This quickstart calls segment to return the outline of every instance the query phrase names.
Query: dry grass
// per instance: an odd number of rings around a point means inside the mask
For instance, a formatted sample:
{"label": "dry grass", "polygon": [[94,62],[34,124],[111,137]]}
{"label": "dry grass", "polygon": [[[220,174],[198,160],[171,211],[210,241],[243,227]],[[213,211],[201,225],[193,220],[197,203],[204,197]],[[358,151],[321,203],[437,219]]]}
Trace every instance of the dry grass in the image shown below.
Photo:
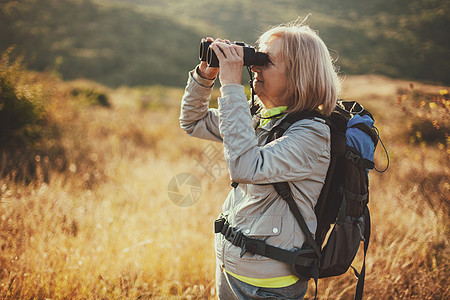
{"label": "dry grass", "polygon": [[[54,92],[50,114],[61,131],[60,141],[67,150],[67,168],[62,171],[50,171],[48,180],[40,176],[28,183],[18,182],[7,176],[0,179],[0,299],[54,298],[147,299],[207,299],[215,297],[214,282],[215,262],[213,244],[212,224],[230,187],[226,171],[209,176],[197,161],[204,150],[213,145],[221,152],[221,145],[188,137],[178,126],[179,101],[183,90],[158,87],[135,89],[106,90],[113,108],[81,105],[64,93],[75,86],[92,84],[84,82],[59,83],[58,92]],[[346,97],[358,99],[375,113],[383,139],[389,150],[392,165],[386,174],[371,173],[371,207],[373,231],[368,255],[365,294],[366,299],[445,299],[449,297],[448,192],[448,160],[437,147],[412,145],[401,139],[403,119],[401,111],[395,106],[396,90],[409,83],[371,76],[347,77],[345,84]],[[169,200],[167,188],[170,181],[176,174],[189,172],[201,179],[202,193],[200,200],[191,207],[178,207]],[[319,299],[351,299],[357,282],[349,271],[346,275],[319,281]],[[380,147],[376,159],[381,167],[386,161]],[[54,162],[42,159],[35,161],[38,169]],[[313,297],[314,285],[310,284],[307,297]]]}

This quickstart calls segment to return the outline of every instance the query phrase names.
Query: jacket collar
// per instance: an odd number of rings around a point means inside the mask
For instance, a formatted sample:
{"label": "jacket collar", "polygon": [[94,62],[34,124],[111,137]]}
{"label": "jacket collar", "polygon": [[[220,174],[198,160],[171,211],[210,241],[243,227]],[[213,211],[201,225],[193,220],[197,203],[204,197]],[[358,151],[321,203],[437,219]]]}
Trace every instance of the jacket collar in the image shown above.
{"label": "jacket collar", "polygon": [[[287,106],[278,106],[280,107],[276,107],[269,109],[267,109],[263,108],[260,113],[259,116],[259,123],[258,128],[262,127],[266,128],[268,127],[270,128],[275,124],[273,123],[283,118],[287,114],[283,113],[287,110]],[[265,125],[271,124],[272,122],[272,126],[267,126]]]}

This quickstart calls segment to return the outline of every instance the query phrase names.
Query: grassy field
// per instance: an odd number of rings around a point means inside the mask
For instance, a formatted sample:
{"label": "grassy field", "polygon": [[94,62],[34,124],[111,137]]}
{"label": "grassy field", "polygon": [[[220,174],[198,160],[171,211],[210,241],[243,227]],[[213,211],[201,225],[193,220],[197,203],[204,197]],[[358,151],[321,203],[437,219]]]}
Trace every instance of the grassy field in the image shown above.
{"label": "grassy field", "polygon": [[[86,298],[103,299],[209,299],[215,297],[214,278],[215,263],[212,224],[230,188],[230,182],[223,162],[221,145],[188,137],[178,126],[179,104],[183,90],[160,87],[120,88],[113,90],[85,81],[63,82],[53,76],[35,74],[15,84],[22,93],[39,93],[45,96],[47,123],[58,129],[50,139],[62,149],[59,156],[41,141],[42,152],[21,154],[5,152],[1,159],[0,198],[0,299],[82,299]],[[415,126],[420,115],[431,120],[437,112],[439,132],[448,135],[448,99],[442,87],[420,84],[374,76],[348,76],[344,82],[344,97],[357,99],[374,113],[382,138],[389,152],[391,166],[386,173],[371,172],[371,208],[373,230],[368,253],[365,299],[446,299],[450,297],[449,288],[449,169],[448,136],[444,140],[429,139]],[[190,173],[201,181],[201,196],[195,204],[187,207],[176,206],[168,196],[168,184],[175,176],[182,173]],[[318,299],[351,299],[357,282],[350,271],[341,277],[319,280]],[[92,105],[85,97],[73,92],[77,90],[95,90],[107,95],[110,106]],[[387,163],[381,146],[376,153],[376,164],[381,169]],[[314,298],[314,284],[310,283],[307,299]],[[355,264],[358,268],[362,260],[359,256]],[[424,95],[435,94],[434,100]],[[442,105],[432,106],[438,99]]]}

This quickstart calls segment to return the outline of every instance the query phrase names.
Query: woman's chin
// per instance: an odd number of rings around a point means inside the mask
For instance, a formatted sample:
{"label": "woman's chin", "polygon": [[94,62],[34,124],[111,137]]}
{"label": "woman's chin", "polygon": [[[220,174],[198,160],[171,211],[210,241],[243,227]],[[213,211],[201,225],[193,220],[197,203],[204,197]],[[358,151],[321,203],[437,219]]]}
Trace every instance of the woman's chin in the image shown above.
{"label": "woman's chin", "polygon": [[260,85],[254,85],[254,91],[256,95],[260,98],[262,95],[263,97],[263,90]]}

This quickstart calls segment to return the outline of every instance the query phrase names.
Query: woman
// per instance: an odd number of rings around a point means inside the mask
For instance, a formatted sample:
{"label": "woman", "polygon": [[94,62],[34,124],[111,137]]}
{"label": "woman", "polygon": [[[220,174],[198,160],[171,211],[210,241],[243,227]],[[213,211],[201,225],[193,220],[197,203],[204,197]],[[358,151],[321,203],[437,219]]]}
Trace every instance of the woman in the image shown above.
{"label": "woman", "polygon": [[[231,180],[239,184],[231,190],[223,206],[222,214],[231,226],[251,238],[264,240],[267,244],[288,250],[302,247],[305,237],[287,205],[276,192],[271,184],[278,182],[289,182],[294,198],[311,232],[315,232],[317,224],[314,209],[325,179],[330,159],[330,131],[327,125],[317,119],[303,119],[292,125],[279,139],[266,143],[270,129],[277,125],[288,113],[304,111],[320,110],[325,115],[329,115],[334,108],[339,90],[339,82],[326,46],[316,33],[306,26],[294,23],[273,28],[263,34],[258,40],[259,50],[268,54],[270,62],[264,66],[253,66],[252,70],[256,75],[254,81],[254,90],[263,107],[259,115],[259,124],[254,125],[241,81],[243,62],[242,47],[217,39],[210,45],[219,59],[219,68],[209,68],[204,61],[190,74],[185,93],[182,100],[180,120],[181,127],[189,134],[200,138],[223,142],[225,156]],[[292,273],[289,265],[273,259],[244,251],[227,240],[222,234],[217,233],[215,243],[217,262],[216,282],[219,299],[302,299],[307,291],[307,281],[302,281]],[[221,85],[218,109],[207,109],[214,80],[218,73]]]}

